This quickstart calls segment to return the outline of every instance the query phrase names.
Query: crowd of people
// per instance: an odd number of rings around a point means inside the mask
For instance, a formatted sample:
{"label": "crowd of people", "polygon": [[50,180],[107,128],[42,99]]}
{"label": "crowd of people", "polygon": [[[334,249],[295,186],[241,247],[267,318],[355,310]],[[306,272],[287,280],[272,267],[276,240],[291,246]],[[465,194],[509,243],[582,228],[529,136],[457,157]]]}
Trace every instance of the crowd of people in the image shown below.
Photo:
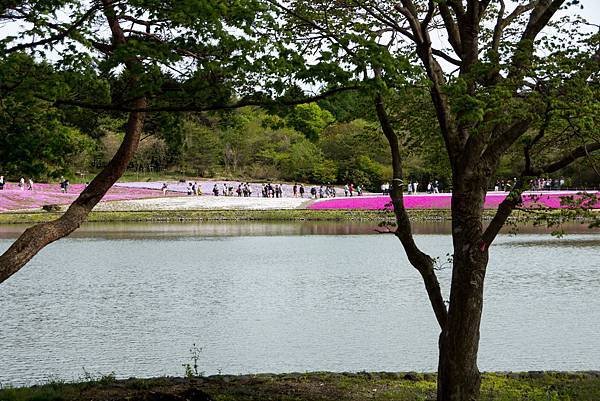
{"label": "crowd of people", "polygon": [[214,196],[226,196],[249,197],[252,195],[252,189],[250,183],[239,183],[236,189],[234,190],[234,185],[223,183],[220,190],[218,184],[214,184],[212,191]]}
{"label": "crowd of people", "polygon": [[[250,197],[253,193],[250,183],[239,183],[236,188],[233,184],[214,184],[212,191],[214,196],[227,196]],[[419,181],[411,179],[404,188],[407,195],[420,193],[435,194],[442,192],[442,185],[438,179],[431,180],[423,187]],[[531,191],[550,190],[559,190],[565,188],[565,178],[538,178],[530,180],[527,189]],[[279,198],[284,197],[284,184],[263,183],[258,190],[257,196],[269,198]],[[314,199],[336,197],[338,189],[333,185],[312,186],[308,191],[308,197]],[[363,196],[363,186],[352,183],[348,183],[343,186],[344,197]],[[514,186],[517,178],[512,179],[497,179],[492,190],[507,192]],[[307,191],[304,185],[296,183],[291,187],[291,196],[304,198]],[[200,188],[197,182],[188,182],[188,195],[202,195]],[[385,181],[380,187],[382,194],[387,195],[390,191],[390,183]],[[166,184],[163,184],[163,192],[166,193]]]}
{"label": "crowd of people", "polygon": [[[34,188],[34,183],[32,179],[28,177],[27,181],[24,177],[21,177],[17,183],[17,187],[21,190],[31,190],[31,192]],[[8,184],[4,177],[5,176],[0,176],[0,190],[4,190],[6,186],[7,189],[8,188]]]}
{"label": "crowd of people", "polygon": [[[531,179],[528,183],[527,190],[532,191],[555,190],[562,190],[566,185],[564,177],[559,178],[541,178]],[[496,180],[494,185],[493,190],[497,192],[509,192],[514,186],[517,180],[516,177],[512,179],[500,179]],[[424,191],[428,194],[433,194],[440,193],[441,189],[441,185],[438,180],[428,181]],[[420,183],[416,180],[410,180],[405,189],[407,195],[419,193]],[[385,195],[390,193],[390,184],[388,182],[381,184],[381,192]]]}
{"label": "crowd of people", "polygon": [[[531,191],[556,190],[560,190],[564,188],[566,183],[564,177],[556,178],[547,178],[539,177],[534,179],[529,180],[527,189]],[[513,188],[517,181],[517,178],[507,180],[501,179],[496,180],[494,187],[494,191],[498,191],[509,192]]]}
{"label": "crowd of people", "polygon": [[[197,182],[191,183],[193,182],[188,182],[187,185],[186,189],[188,197],[189,196],[194,195],[199,196],[197,195],[202,195],[201,187],[199,186]],[[168,187],[166,183],[163,183],[162,189],[163,193],[163,195],[167,195],[166,194]]]}
{"label": "crowd of people", "polygon": [[[438,180],[434,180],[427,183],[425,192],[429,194],[439,193],[441,186],[440,182]],[[406,191],[407,195],[419,193],[419,182],[415,180],[410,180],[406,187]],[[390,186],[389,182],[381,184],[381,192],[385,195],[390,193]]]}
{"label": "crowd of people", "polygon": [[[292,186],[284,189],[284,184],[275,183],[251,184],[249,182],[243,183],[236,184],[232,183],[215,183],[211,190],[213,196],[224,196],[251,197],[255,192],[257,196],[268,198],[281,198],[288,196],[304,198],[306,196],[313,199],[337,197],[337,189],[332,185],[311,186],[308,192],[304,185],[296,183]],[[186,182],[185,183],[186,192],[188,196],[198,195],[202,195],[201,185],[196,182]],[[355,186],[351,183],[344,185],[344,196],[363,195],[363,188],[359,185]],[[160,187],[165,197],[169,188],[166,182]]]}
{"label": "crowd of people", "polygon": [[559,190],[565,187],[565,181],[564,177],[561,177],[557,179],[545,178],[538,178],[530,181],[530,188],[532,191],[539,190]]}
{"label": "crowd of people", "polygon": [[[28,190],[29,191],[34,191],[34,182],[32,178],[21,177],[16,183],[17,188],[22,191]],[[59,185],[61,193],[67,193],[69,188],[70,184],[69,180],[61,177]],[[8,189],[8,183],[3,174],[0,178],[0,190]]]}
{"label": "crowd of people", "polygon": [[[237,183],[237,188],[233,183],[214,184],[212,190],[213,196],[226,196],[249,197],[253,194],[252,184],[246,183]],[[527,189],[532,191],[549,190],[559,190],[565,188],[565,178],[536,178],[529,181]],[[256,195],[268,198],[284,198],[284,185],[267,182],[260,185]],[[308,196],[313,199],[322,198],[331,198],[337,196],[337,190],[332,184],[310,187]],[[513,188],[518,179],[497,179],[492,190],[507,192]],[[354,183],[348,183],[343,186],[344,197],[363,196],[363,189],[361,185],[354,185]],[[21,177],[15,185],[21,190],[34,190],[34,181],[30,178]],[[288,196],[305,198],[306,189],[303,184],[294,183],[291,189],[292,194],[287,193]],[[201,185],[196,182],[186,182],[187,195],[202,195]],[[440,193],[441,185],[438,180],[431,180],[425,187],[425,192],[429,194]],[[419,193],[420,183],[412,178],[406,186],[406,194],[410,195]],[[61,193],[67,193],[70,186],[69,180],[61,177],[59,184]],[[385,195],[390,193],[390,185],[387,181],[381,185],[381,193]],[[4,176],[0,176],[0,190],[8,188],[8,184]],[[163,183],[161,190],[165,196],[169,188],[167,183]]]}
{"label": "crowd of people", "polygon": [[[337,188],[331,184],[316,186],[312,186],[307,190],[303,184],[295,183],[284,191],[284,185],[277,183],[250,184],[249,182],[243,183],[236,184],[232,183],[215,183],[211,191],[214,196],[226,196],[249,197],[256,193],[256,196],[260,196],[266,198],[281,198],[285,196],[299,197],[304,198],[306,194],[309,199],[332,198],[337,196],[339,190],[343,190],[344,197],[362,196],[364,192],[363,188],[360,184],[356,185],[350,181],[341,188]],[[428,181],[424,191],[429,194],[440,193],[441,184],[438,180]],[[186,182],[187,195],[202,195],[201,186],[196,182]],[[406,192],[408,195],[419,193],[420,185],[417,180],[410,180],[406,187]],[[390,188],[389,181],[381,185],[381,191],[384,195],[389,194]],[[165,196],[168,189],[168,184],[163,183],[162,188],[163,193]],[[289,192],[291,188],[291,195]]]}

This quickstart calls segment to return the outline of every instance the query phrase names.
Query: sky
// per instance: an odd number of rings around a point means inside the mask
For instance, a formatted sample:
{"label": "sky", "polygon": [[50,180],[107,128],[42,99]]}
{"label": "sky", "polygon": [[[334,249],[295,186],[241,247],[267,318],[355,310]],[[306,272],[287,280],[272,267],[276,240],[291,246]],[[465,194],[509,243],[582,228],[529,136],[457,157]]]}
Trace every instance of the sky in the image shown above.
{"label": "sky", "polygon": [[581,0],[580,3],[584,6],[584,10],[580,14],[589,21],[588,22],[594,23],[600,25],[600,0]]}
{"label": "sky", "polygon": [[[578,10],[580,14],[590,22],[600,26],[600,0],[579,0],[580,4],[584,6],[583,10]],[[11,26],[0,26],[0,37],[11,33],[11,31],[15,32],[14,31]],[[575,11],[578,7],[574,6],[569,9]],[[511,10],[510,6],[508,6],[507,11]]]}

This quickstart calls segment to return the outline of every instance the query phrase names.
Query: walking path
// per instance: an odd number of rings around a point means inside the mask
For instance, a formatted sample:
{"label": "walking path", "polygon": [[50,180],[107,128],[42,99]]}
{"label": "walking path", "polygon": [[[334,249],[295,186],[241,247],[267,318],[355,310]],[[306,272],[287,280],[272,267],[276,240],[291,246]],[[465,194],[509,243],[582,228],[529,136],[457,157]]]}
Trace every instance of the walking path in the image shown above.
{"label": "walking path", "polygon": [[211,209],[236,209],[257,210],[280,209],[292,209],[299,208],[309,201],[307,198],[295,198],[291,197],[283,198],[243,197],[238,197],[203,195],[205,196],[186,196],[145,199],[108,202],[103,202],[97,205],[94,210],[99,211],[140,211],[163,210],[188,210]]}

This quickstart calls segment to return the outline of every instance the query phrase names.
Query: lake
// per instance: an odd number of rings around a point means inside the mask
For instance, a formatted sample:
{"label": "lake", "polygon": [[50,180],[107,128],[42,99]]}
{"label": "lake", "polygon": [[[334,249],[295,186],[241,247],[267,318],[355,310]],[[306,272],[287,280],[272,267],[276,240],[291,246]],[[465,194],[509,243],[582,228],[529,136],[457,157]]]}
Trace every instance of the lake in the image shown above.
{"label": "lake", "polygon": [[[409,264],[395,236],[374,233],[374,223],[206,223],[202,224],[88,224],[70,237],[49,245],[24,268],[0,286],[0,384],[17,386],[57,379],[71,380],[84,376],[84,370],[94,375],[113,373],[118,377],[184,375],[182,364],[189,363],[192,344],[202,347],[198,368],[207,374],[308,371],[432,371],[436,370],[438,329],[419,275]],[[575,233],[557,239],[535,227],[522,227],[518,236],[501,234],[492,247],[486,283],[479,361],[480,370],[600,370],[600,234],[575,224],[568,229]],[[416,224],[416,242],[432,255],[444,258],[452,249],[448,223]],[[0,226],[0,252],[6,249],[24,226]],[[447,299],[451,271],[438,272]]]}

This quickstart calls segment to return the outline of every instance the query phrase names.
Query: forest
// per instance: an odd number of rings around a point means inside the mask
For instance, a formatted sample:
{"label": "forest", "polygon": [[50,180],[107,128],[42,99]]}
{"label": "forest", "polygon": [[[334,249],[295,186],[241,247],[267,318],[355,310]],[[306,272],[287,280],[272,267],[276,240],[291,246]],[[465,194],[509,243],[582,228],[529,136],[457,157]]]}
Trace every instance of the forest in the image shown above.
{"label": "forest", "polygon": [[[334,94],[318,101],[286,107],[247,106],[230,110],[195,112],[157,112],[147,116],[139,146],[128,167],[128,173],[145,176],[179,178],[190,177],[268,181],[272,180],[297,181],[319,184],[341,184],[352,182],[374,191],[391,179],[392,172],[389,148],[383,135],[368,93],[352,90]],[[8,180],[18,181],[20,177],[31,178],[37,182],[51,182],[63,176],[82,183],[104,167],[115,153],[123,139],[127,117],[119,111],[95,111],[53,101],[52,97],[76,87],[89,89],[96,98],[114,99],[123,83],[116,77],[100,72],[59,72],[50,64],[38,61],[26,54],[15,54],[0,61],[0,82],[5,82],[0,111],[0,171]],[[390,111],[394,124],[398,129],[408,178],[423,182],[439,180],[445,190],[451,187],[451,170],[426,88],[415,85],[396,89],[389,95],[392,99]],[[585,159],[551,176],[565,177],[568,187],[594,187],[600,184],[591,159]],[[497,179],[510,179],[522,169],[520,154],[504,156]],[[7,91],[13,81],[15,88]]]}
{"label": "forest", "polygon": [[[317,183],[334,183],[355,182],[373,190],[391,178],[389,150],[373,111],[369,109],[369,98],[356,92],[346,92],[315,102],[271,109],[249,106],[227,111],[174,113],[161,112],[148,116],[138,150],[129,165],[129,172],[179,177],[220,178],[297,181]],[[8,178],[31,177],[36,181],[46,181],[65,176],[81,180],[104,167],[114,154],[122,141],[127,120],[122,113],[114,112],[99,113],[74,107],[56,105],[36,94],[30,89],[21,85],[4,97],[0,111],[0,171]],[[58,74],[51,66],[36,62],[33,58],[20,54],[1,62],[1,81],[10,82],[11,74],[27,69],[35,72],[34,84],[59,81],[64,86],[76,85],[88,79],[87,85],[94,85],[99,96],[113,96],[103,91],[120,87],[118,82],[98,76],[90,78],[78,73]],[[423,132],[421,136],[406,144],[410,167],[415,178],[435,177],[441,180],[448,180],[449,168],[437,134]],[[435,118],[432,112],[425,110],[421,118]]]}

